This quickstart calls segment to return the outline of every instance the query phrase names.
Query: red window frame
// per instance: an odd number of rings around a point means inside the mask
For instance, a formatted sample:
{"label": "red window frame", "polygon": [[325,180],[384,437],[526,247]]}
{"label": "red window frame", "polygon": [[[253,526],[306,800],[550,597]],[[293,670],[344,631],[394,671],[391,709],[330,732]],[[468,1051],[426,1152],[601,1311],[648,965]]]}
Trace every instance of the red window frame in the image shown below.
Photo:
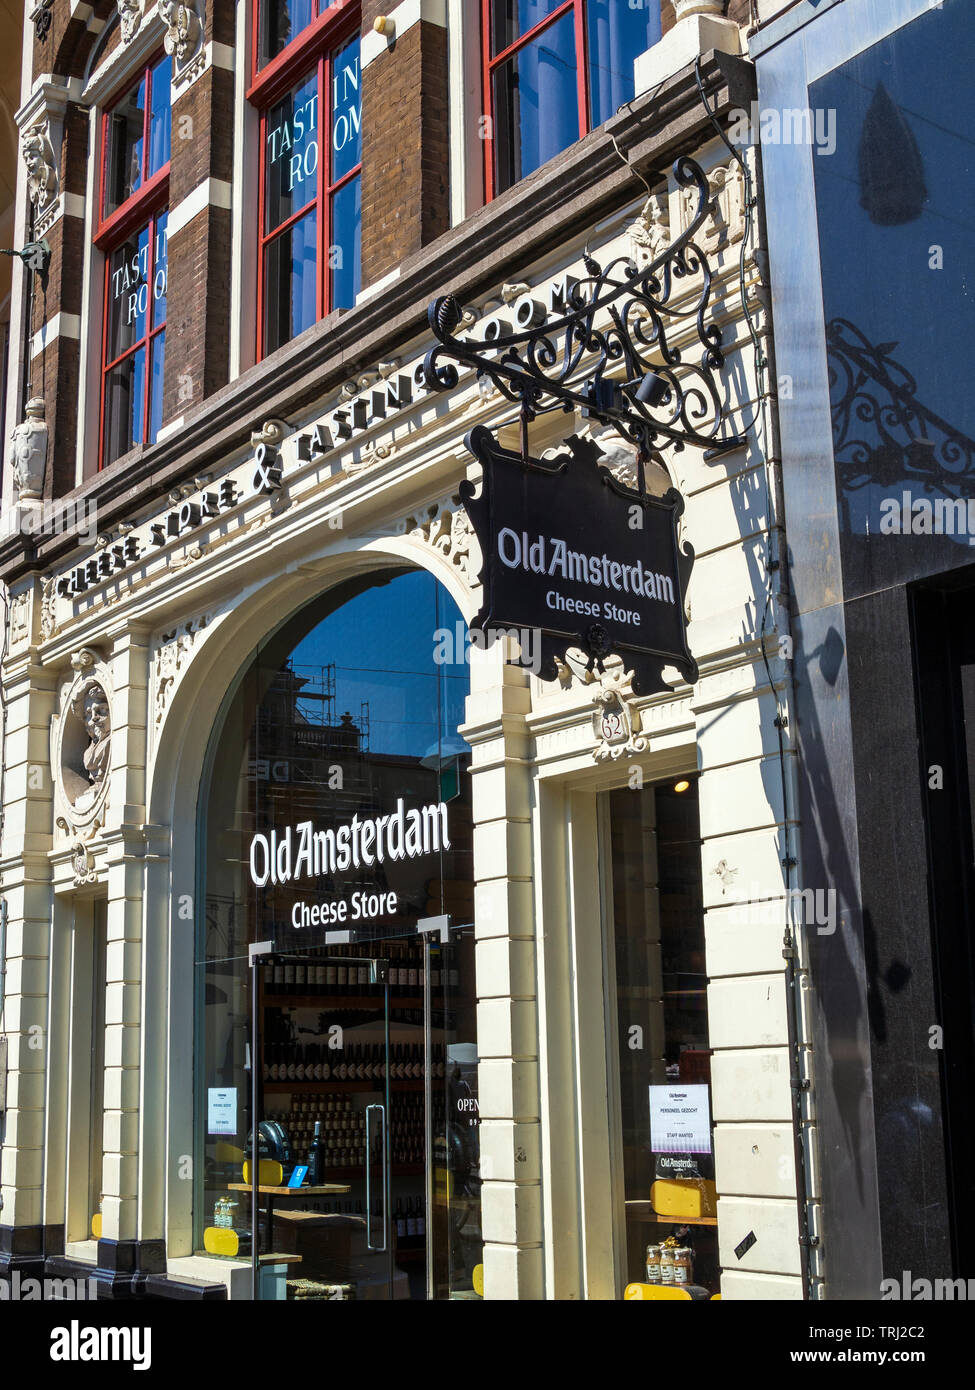
{"label": "red window frame", "polygon": [[252,26],[251,63],[252,82],[245,96],[258,109],[260,128],[256,286],[257,321],[256,328],[256,359],[261,362],[266,354],[264,328],[265,292],[265,254],[268,247],[311,211],[311,200],[270,231],[265,230],[267,120],[271,108],[305,77],[318,73],[319,151],[314,205],[317,218],[316,257],[316,323],[330,312],[328,249],[332,244],[332,207],[335,194],[361,174],[361,162],[335,182],[330,179],[333,159],[330,123],[323,139],[323,122],[331,119],[331,102],[325,100],[330,90],[332,53],[360,32],[360,0],[338,0],[327,9],[321,8],[327,0],[313,0],[318,15],[290,43],[261,69],[257,68],[260,36],[260,0],[251,0]]}
{"label": "red window frame", "polygon": [[491,16],[492,0],[481,0],[483,80],[483,108],[489,117],[488,138],[484,141],[485,153],[485,198],[489,203],[496,195],[493,77],[499,67],[569,13],[574,11],[574,26],[577,66],[577,99],[579,122],[579,139],[589,132],[589,81],[588,44],[585,9],[585,0],[566,0],[532,28],[521,35],[498,55],[491,56]]}
{"label": "red window frame", "polygon": [[[150,134],[152,69],[165,58],[164,50],[157,50],[103,111],[100,126],[100,160],[98,190],[98,220],[93,242],[104,258],[101,371],[99,386],[99,423],[98,470],[108,466],[105,460],[105,406],[109,373],[128,357],[145,347],[146,361],[142,435],[145,442],[149,432],[151,401],[151,362],[152,340],[165,332],[166,320],[157,325],[151,323],[151,289],[145,335],[110,362],[105,360],[109,339],[109,294],[111,257],[133,232],[147,224],[154,229],[149,241],[146,282],[151,288],[154,278],[155,244],[155,221],[168,207],[170,159],[150,178],[146,177],[150,155]],[[141,186],[110,214],[105,215],[105,191],[109,141],[109,129],[112,113],[144,79],[146,86],[143,117]]]}

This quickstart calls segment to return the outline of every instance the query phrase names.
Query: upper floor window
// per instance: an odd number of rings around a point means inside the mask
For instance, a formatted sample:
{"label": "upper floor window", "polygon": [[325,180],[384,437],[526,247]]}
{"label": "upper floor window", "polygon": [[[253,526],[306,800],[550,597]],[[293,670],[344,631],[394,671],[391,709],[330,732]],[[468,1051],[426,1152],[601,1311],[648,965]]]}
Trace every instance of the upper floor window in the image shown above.
{"label": "upper floor window", "polygon": [[166,57],[147,65],[125,94],[104,113],[101,136],[100,216],[96,242],[105,257],[99,454],[102,467],[108,465],[136,444],[155,442],[162,421],[168,254],[167,238],[168,188],[171,135],[170,104],[171,59]]}
{"label": "upper floor window", "polygon": [[259,356],[272,352],[334,309],[352,307],[360,288],[361,198],[361,83],[357,8],[341,0],[328,6],[314,0],[258,0],[256,54],[259,73],[249,95],[260,110],[260,202],[258,300]]}
{"label": "upper floor window", "polygon": [[515,0],[482,0],[485,93],[491,136],[487,143],[487,193],[489,198],[505,190],[609,118],[635,93],[634,60],[661,37],[660,0]]}

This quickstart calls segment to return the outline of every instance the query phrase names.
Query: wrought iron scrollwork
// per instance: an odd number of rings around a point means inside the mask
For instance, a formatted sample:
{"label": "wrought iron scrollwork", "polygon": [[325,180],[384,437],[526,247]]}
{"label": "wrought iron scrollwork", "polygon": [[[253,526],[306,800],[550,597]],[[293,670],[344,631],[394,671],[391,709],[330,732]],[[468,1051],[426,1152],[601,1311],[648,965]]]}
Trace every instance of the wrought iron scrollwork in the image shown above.
{"label": "wrought iron scrollwork", "polygon": [[[459,301],[450,295],[438,298],[429,309],[429,323],[438,343],[427,355],[423,370],[430,390],[453,390],[460,378],[455,362],[471,367],[520,408],[526,420],[546,411],[582,409],[616,429],[646,456],[658,441],[668,441],[677,450],[689,443],[720,453],[744,445],[743,435],[718,436],[725,418],[716,375],[724,363],[721,331],[708,317],[712,283],[712,267],[694,239],[712,210],[713,198],[705,175],[696,161],[684,156],[674,164],[674,177],[681,187],[697,188],[697,209],[685,231],[641,269],[630,257],[617,257],[605,269],[587,252],[584,257],[586,276],[569,285],[561,317],[484,342],[455,335],[464,315]],[[698,362],[685,360],[682,350],[674,345],[675,329],[693,321],[701,354]]]}
{"label": "wrought iron scrollwork", "polygon": [[971,486],[975,478],[975,441],[951,425],[917,399],[917,380],[890,355],[898,343],[873,344],[851,322],[837,317],[827,325],[827,358],[835,457],[843,490],[854,491],[874,483],[891,488],[914,481],[940,490],[953,483]]}

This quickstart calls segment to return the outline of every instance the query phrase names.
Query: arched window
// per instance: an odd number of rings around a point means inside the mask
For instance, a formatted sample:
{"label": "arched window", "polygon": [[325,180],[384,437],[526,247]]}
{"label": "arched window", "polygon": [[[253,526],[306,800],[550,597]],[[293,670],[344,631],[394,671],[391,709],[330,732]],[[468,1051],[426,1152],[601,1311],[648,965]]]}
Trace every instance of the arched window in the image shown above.
{"label": "arched window", "polygon": [[[458,734],[469,686],[466,628],[454,602],[432,576],[422,571],[392,571],[339,587],[300,611],[260,645],[229,696],[209,754],[201,799],[202,913],[197,923],[198,1002],[203,1034],[197,1049],[197,1243],[213,1253],[250,1253],[239,1238],[250,1217],[228,1215],[228,1199],[246,1211],[248,1195],[237,1190],[252,1128],[250,1018],[257,985],[257,1118],[268,1158],[280,1166],[283,1181],[304,1164],[344,1190],[329,1194],[309,1188],[294,1199],[309,1221],[337,1215],[358,1231],[351,1247],[336,1238],[331,1254],[340,1264],[350,1248],[378,1247],[368,1277],[394,1285],[396,1296],[427,1296],[422,1260],[434,1159],[455,1174],[443,1191],[439,1231],[434,1296],[473,1288],[480,1259],[479,1221],[450,1217],[450,1203],[464,1203],[468,1216],[479,1201],[476,1018],[473,958],[473,840],[468,746]],[[253,943],[274,943],[259,969],[250,970],[247,956]],[[417,922],[449,918],[449,932],[418,930]],[[315,1252],[307,1252],[301,1275],[314,1281]],[[266,1239],[285,1240],[284,1215]],[[344,1284],[366,1275],[351,1270],[331,1282]]]}

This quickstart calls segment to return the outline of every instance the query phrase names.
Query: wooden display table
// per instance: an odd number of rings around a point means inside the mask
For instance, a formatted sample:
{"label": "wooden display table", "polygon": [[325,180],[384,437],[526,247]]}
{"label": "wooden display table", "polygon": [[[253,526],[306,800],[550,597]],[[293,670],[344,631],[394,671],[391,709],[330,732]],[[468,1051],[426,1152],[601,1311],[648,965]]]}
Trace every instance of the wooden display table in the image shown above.
{"label": "wooden display table", "polygon": [[[258,1193],[266,1197],[267,1226],[266,1227],[268,1244],[273,1238],[273,1206],[275,1198],[305,1198],[348,1194],[351,1189],[349,1184],[326,1183],[313,1186],[296,1187],[259,1185],[257,1189]],[[252,1193],[253,1189],[250,1184],[241,1182],[228,1184],[228,1188],[233,1191]],[[257,1223],[257,1216],[255,1212],[251,1217],[256,1231]]]}

